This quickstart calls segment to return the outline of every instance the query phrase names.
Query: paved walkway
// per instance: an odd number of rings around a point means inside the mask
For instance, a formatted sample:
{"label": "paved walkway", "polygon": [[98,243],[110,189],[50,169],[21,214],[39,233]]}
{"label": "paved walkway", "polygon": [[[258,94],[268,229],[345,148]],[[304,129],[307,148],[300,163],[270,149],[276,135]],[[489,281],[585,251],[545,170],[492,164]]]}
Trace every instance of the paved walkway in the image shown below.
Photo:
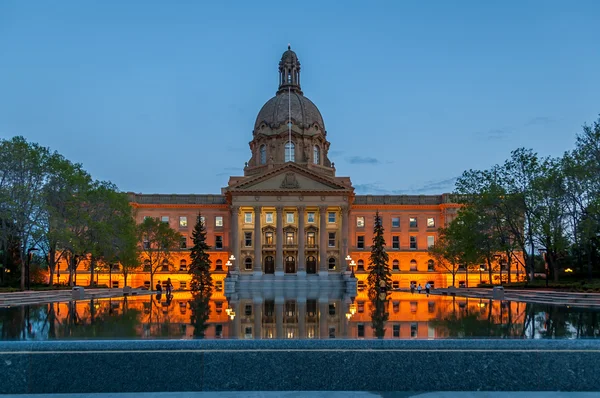
{"label": "paved walkway", "polygon": [[111,393],[89,394],[47,394],[33,395],[29,394],[21,395],[0,395],[1,397],[22,398],[125,398],[241,398],[358,398],[480,398],[595,398],[600,397],[600,392],[471,392],[464,392],[460,391],[452,392],[368,392],[338,391],[334,392],[326,391],[271,391],[267,392],[255,391],[244,391],[240,392],[182,392],[160,393]]}
{"label": "paved walkway", "polygon": [[[72,290],[48,290],[46,291],[34,291],[12,292],[0,293],[0,308],[5,307],[21,305],[31,305],[54,302],[60,302],[74,300]],[[84,296],[83,300],[89,300],[93,298],[106,298],[123,297],[124,293],[124,289],[109,289],[105,288],[101,289],[90,289],[84,287]],[[131,289],[129,295],[146,295],[153,294],[153,291],[138,289]]]}

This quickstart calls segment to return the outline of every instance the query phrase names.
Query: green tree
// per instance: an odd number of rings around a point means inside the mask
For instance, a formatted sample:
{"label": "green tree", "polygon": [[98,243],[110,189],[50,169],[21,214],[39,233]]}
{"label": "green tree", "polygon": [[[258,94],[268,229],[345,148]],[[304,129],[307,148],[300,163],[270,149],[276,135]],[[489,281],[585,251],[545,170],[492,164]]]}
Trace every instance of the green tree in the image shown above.
{"label": "green tree", "polygon": [[382,338],[385,332],[383,326],[390,316],[386,309],[387,299],[391,286],[391,273],[389,265],[389,257],[385,248],[384,230],[378,210],[375,216],[373,243],[371,247],[371,252],[369,260],[368,292],[370,301],[372,302],[372,313],[373,327],[376,332],[377,337]]}
{"label": "green tree", "polygon": [[460,251],[455,241],[448,236],[448,228],[440,228],[438,231],[438,237],[434,245],[429,247],[428,252],[430,256],[434,259],[434,266],[436,269],[448,272],[452,275],[452,286],[455,286],[455,282],[456,276],[462,263],[462,258],[460,255]]}
{"label": "green tree", "polygon": [[206,229],[201,215],[199,212],[197,219],[192,235],[193,245],[191,252],[191,264],[188,272],[192,275],[192,281],[191,285],[192,291],[198,291],[205,294],[211,290],[213,285],[210,272],[211,262],[208,252],[210,250],[210,246],[206,243]]}
{"label": "green tree", "polygon": [[138,235],[138,240],[142,257],[149,262],[151,277],[151,288],[154,288],[153,278],[159,267],[168,266],[171,256],[172,251],[178,249],[181,239],[181,235],[173,229],[166,223],[154,218],[148,217],[142,223],[138,225],[137,231]]}

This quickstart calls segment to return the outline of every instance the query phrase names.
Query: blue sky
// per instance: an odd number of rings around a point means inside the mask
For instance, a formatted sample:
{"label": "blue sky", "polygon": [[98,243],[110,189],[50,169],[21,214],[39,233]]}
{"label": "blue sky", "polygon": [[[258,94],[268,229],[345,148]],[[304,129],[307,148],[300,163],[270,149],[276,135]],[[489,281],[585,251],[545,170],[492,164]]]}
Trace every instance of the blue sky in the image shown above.
{"label": "blue sky", "polygon": [[248,144],[258,110],[277,90],[277,64],[289,41],[302,63],[302,90],[321,109],[331,145],[329,158],[335,162],[338,175],[351,177],[358,193],[440,193],[452,190],[454,179],[466,169],[481,169],[506,160],[511,150],[522,146],[535,149],[542,155],[558,156],[573,146],[575,134],[600,114],[600,22],[600,1],[360,1],[328,2],[206,1],[57,1],[1,0],[0,5],[0,138],[20,135],[49,147],[82,164],[95,178],[114,181],[122,190],[149,193],[218,193],[231,175],[242,175],[243,164],[250,156]]}

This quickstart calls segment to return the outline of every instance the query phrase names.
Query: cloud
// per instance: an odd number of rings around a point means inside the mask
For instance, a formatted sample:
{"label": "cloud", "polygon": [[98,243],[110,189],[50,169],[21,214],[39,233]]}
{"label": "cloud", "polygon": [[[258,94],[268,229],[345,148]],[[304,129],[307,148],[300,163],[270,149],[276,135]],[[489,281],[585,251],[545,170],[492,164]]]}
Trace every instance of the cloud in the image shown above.
{"label": "cloud", "polygon": [[477,132],[476,134],[481,137],[491,141],[498,140],[502,140],[509,136],[511,133],[511,129],[509,128],[495,128],[485,131]]}
{"label": "cloud", "polygon": [[545,116],[539,116],[531,119],[525,123],[525,126],[547,126],[555,123],[555,121],[553,118]]}
{"label": "cloud", "polygon": [[373,165],[381,163],[378,159],[370,157],[353,156],[346,159],[350,164],[371,164]]}
{"label": "cloud", "polygon": [[354,184],[356,194],[363,195],[369,194],[376,195],[422,195],[426,194],[433,195],[438,195],[444,193],[452,192],[459,177],[454,177],[446,179],[426,181],[421,185],[417,185],[402,189],[394,189],[386,188],[386,184],[378,182],[359,184]]}

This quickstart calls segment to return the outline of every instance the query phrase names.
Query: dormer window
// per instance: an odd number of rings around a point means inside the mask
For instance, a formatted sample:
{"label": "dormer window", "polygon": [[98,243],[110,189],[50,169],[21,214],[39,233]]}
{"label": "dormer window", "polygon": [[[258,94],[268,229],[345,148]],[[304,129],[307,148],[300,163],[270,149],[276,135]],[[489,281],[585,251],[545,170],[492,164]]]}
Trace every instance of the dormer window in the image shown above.
{"label": "dormer window", "polygon": [[266,158],[267,160],[266,151],[266,145],[262,144],[264,145],[261,145],[259,150],[260,164],[266,164]]}
{"label": "dormer window", "polygon": [[313,163],[318,165],[319,163],[320,165],[320,150],[319,146],[315,145],[313,149]]}
{"label": "dormer window", "polygon": [[287,142],[285,145],[285,162],[294,162],[295,160],[295,146],[293,142]]}

